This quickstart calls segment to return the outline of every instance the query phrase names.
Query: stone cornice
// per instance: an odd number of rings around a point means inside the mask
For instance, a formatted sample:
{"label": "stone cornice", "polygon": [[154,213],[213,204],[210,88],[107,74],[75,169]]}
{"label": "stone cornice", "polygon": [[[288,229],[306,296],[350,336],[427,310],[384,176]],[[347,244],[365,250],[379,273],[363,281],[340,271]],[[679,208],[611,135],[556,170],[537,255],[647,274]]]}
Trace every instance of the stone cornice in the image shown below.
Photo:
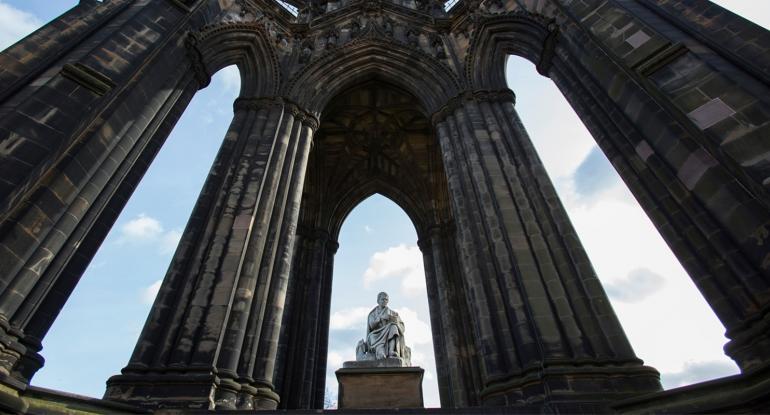
{"label": "stone cornice", "polygon": [[515,94],[509,89],[501,90],[484,90],[466,91],[462,92],[450,100],[440,109],[433,114],[431,118],[432,124],[436,125],[443,121],[456,110],[461,107],[468,101],[487,102],[510,102],[515,105]]}

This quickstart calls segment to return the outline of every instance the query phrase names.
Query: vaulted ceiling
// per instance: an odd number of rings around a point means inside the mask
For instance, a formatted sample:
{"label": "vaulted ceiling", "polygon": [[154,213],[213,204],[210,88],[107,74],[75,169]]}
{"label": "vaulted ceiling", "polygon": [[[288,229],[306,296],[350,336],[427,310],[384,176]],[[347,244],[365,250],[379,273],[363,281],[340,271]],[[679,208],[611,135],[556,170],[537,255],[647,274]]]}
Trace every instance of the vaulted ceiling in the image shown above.
{"label": "vaulted ceiling", "polygon": [[446,204],[446,182],[437,142],[431,125],[416,99],[405,91],[384,82],[371,81],[350,89],[333,99],[324,111],[320,126],[315,136],[303,201],[303,225],[323,228],[335,235],[350,210],[367,197],[375,193],[383,194],[401,206],[412,219],[418,229],[427,227],[449,214]]}

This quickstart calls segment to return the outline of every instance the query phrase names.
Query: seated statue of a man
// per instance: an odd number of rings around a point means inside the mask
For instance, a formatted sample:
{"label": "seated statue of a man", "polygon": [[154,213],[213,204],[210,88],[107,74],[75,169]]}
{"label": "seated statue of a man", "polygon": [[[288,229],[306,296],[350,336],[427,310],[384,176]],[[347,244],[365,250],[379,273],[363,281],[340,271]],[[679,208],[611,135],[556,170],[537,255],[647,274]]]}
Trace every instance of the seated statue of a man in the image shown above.
{"label": "seated statue of a man", "polygon": [[387,293],[379,292],[377,299],[378,304],[369,314],[367,320],[367,334],[365,340],[359,341],[356,352],[358,361],[375,360],[381,360],[391,358],[401,359],[403,366],[411,366],[411,350],[405,345],[404,334],[404,324],[397,312],[388,307],[389,297]]}

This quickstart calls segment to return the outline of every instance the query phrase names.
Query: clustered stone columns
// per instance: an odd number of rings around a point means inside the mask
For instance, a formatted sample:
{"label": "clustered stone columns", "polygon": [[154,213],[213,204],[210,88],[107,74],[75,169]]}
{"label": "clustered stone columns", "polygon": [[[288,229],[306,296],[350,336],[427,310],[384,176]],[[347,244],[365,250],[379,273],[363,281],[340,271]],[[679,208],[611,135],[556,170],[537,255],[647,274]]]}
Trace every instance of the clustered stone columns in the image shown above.
{"label": "clustered stone columns", "polygon": [[474,363],[478,356],[470,323],[463,279],[458,256],[456,237],[457,233],[453,221],[435,224],[425,231],[418,242],[418,247],[422,250],[429,304],[434,351],[442,407],[466,407],[479,405],[478,392],[480,383],[478,369]]}
{"label": "clustered stone columns", "polygon": [[325,389],[326,364],[330,318],[331,290],[334,257],[339,245],[325,230],[300,227],[298,232],[294,260],[287,298],[286,312],[284,316],[278,360],[276,364],[280,367],[279,384],[283,408],[323,408]]}
{"label": "clustered stone columns", "polygon": [[576,400],[597,405],[627,396],[660,390],[659,374],[636,357],[557,195],[514,109],[512,91],[470,91],[454,99],[433,117],[442,150],[457,231],[459,258],[470,310],[469,318],[477,348],[481,386],[479,398],[482,405],[509,405],[525,402],[537,402],[558,407],[559,403]]}
{"label": "clustered stone columns", "polygon": [[282,98],[240,99],[236,100],[234,119],[209,175],[130,361],[121,374],[110,378],[105,398],[151,407],[229,409],[274,409],[280,401],[272,382],[303,184],[313,134],[318,125],[317,118]]}

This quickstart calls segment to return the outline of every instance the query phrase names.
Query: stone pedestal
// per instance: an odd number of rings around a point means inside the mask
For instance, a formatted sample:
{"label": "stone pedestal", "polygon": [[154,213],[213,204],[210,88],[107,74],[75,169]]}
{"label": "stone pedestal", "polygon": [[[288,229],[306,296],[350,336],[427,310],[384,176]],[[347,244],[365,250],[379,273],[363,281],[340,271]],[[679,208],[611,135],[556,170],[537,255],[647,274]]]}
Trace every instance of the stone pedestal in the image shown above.
{"label": "stone pedestal", "polygon": [[424,370],[418,367],[347,367],[335,371],[339,383],[338,404],[338,409],[385,409],[408,408],[424,408],[422,386]]}

